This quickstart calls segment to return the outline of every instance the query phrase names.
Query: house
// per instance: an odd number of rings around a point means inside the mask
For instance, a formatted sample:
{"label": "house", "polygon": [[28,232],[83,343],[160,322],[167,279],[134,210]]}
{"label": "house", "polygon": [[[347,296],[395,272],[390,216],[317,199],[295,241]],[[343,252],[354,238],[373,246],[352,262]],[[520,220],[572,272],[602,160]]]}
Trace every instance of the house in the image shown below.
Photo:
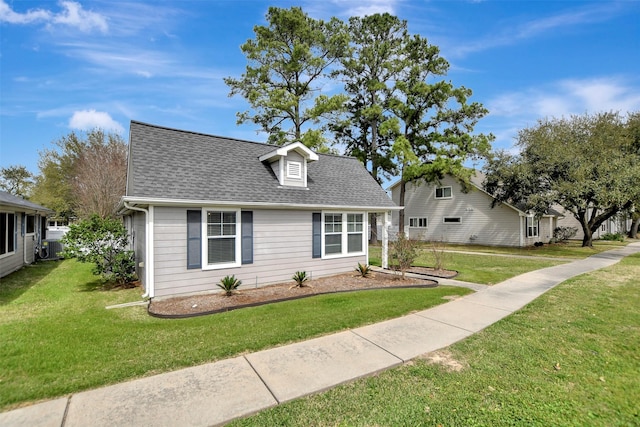
{"label": "house", "polygon": [[354,270],[358,263],[368,263],[368,213],[383,213],[387,218],[390,211],[398,210],[386,193],[355,158],[315,153],[299,142],[280,147],[168,128],[132,121],[130,127],[130,137],[126,191],[119,208],[131,237],[138,273],[148,298],[216,290],[218,281],[228,275],[235,275],[247,287],[290,281],[295,272],[304,271],[313,278]]}
{"label": "house", "polygon": [[53,214],[52,210],[0,190],[0,277],[3,277],[35,261],[35,254],[42,242],[47,215]]}
{"label": "house", "polygon": [[[405,232],[411,238],[428,241],[441,241],[449,243],[523,247],[532,245],[538,241],[549,242],[560,216],[556,211],[552,211],[538,219],[532,214],[507,203],[503,203],[491,208],[493,197],[482,188],[484,176],[477,170],[471,179],[471,191],[463,192],[459,183],[451,176],[447,175],[437,185],[423,182],[406,183],[404,210],[404,222]],[[399,205],[400,186],[398,181],[389,188],[394,202]],[[399,214],[394,211],[392,219],[392,229],[399,230]]]}
{"label": "house", "polygon": [[[606,235],[619,233],[625,235],[628,233],[632,225],[632,219],[630,213],[622,211],[604,221],[596,231],[592,235],[592,239],[599,239]],[[569,227],[573,227],[577,229],[577,234],[571,239],[583,240],[584,234],[581,224],[574,216],[571,212],[565,210],[564,208],[558,206],[554,208],[565,215],[558,222],[558,226]],[[588,215],[591,215],[592,209],[588,209]]]}

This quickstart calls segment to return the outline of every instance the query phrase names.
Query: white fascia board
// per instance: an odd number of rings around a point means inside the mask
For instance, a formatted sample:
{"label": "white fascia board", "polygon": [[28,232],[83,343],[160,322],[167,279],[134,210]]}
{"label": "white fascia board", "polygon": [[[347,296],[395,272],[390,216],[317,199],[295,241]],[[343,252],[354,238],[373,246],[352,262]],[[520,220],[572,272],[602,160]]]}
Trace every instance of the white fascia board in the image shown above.
{"label": "white fascia board", "polygon": [[289,151],[293,150],[297,151],[308,161],[316,161],[320,158],[318,155],[303,144],[299,142],[294,143],[280,147],[275,150],[265,154],[259,157],[260,161],[270,160],[276,157],[283,157],[287,155]]}
{"label": "white fascia board", "polygon": [[392,206],[394,207],[369,206],[331,205],[321,205],[285,203],[251,202],[225,201],[203,200],[179,199],[162,199],[138,197],[124,197],[122,202],[127,202],[134,205],[147,206],[198,206],[202,207],[217,206],[222,206],[246,208],[275,209],[325,210],[362,211],[374,212],[397,211],[403,210],[405,207]]}

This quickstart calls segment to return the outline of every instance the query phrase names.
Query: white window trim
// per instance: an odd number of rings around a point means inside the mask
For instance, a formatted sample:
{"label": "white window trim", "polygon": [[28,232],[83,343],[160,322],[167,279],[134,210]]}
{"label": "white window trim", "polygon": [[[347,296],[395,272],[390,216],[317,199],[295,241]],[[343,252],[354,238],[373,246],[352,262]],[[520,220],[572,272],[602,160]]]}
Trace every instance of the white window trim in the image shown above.
{"label": "white window trim", "polygon": [[[321,259],[331,259],[353,257],[366,255],[367,251],[367,244],[368,216],[366,212],[356,211],[321,211],[321,241],[322,255]],[[325,216],[326,214],[341,215],[342,219],[341,244],[341,253],[333,254],[325,254]],[[348,237],[350,233],[348,231],[348,214],[361,214],[363,218],[362,243],[363,251],[348,253]]]}
{"label": "white window trim", "polygon": [[15,237],[17,231],[19,233],[17,220],[18,216],[16,212],[1,211],[9,216],[10,214],[14,216],[14,228],[11,232],[7,232],[6,236],[8,237],[6,242],[8,247],[8,239],[13,239],[14,247],[12,252],[7,251],[6,253],[0,255],[0,259],[3,258],[15,255],[17,253],[17,249],[18,243]]}
{"label": "white window trim", "polygon": [[[443,224],[462,224],[462,217],[454,216],[443,216]],[[447,222],[446,220],[447,218],[452,219],[457,219],[460,221],[451,221]]]}
{"label": "white window trim", "polygon": [[[434,194],[435,199],[439,200],[448,199],[452,199],[453,192],[452,191],[452,187],[450,186],[443,186],[441,187],[435,187]],[[442,189],[444,194],[444,189],[447,189],[448,187],[450,195],[448,196],[437,197],[437,191],[438,189]]]}
{"label": "white window trim", "polygon": [[[525,236],[526,238],[531,239],[539,238],[540,234],[540,227],[539,220],[537,220],[533,217],[531,217],[527,216],[526,218],[525,216]],[[536,233],[533,235],[529,235],[529,231],[530,225],[530,221],[536,223],[535,228]]]}
{"label": "white window trim", "polygon": [[[409,227],[412,228],[416,228],[427,229],[428,227],[428,217],[410,217],[409,220]],[[418,226],[411,226],[411,220],[417,220]],[[419,220],[424,220],[425,224],[426,225],[422,226],[419,225],[421,221]]]}
{"label": "white window trim", "polygon": [[[216,270],[220,269],[240,267],[241,265],[241,209],[235,209],[208,207],[206,208],[202,208],[201,222],[202,226],[202,270]],[[235,253],[235,262],[229,263],[208,264],[208,252],[207,213],[210,212],[236,212]]]}
{"label": "white window trim", "polygon": [[[299,161],[286,160],[286,178],[301,180],[303,176],[303,163]],[[290,173],[296,171],[297,169],[297,173]]]}

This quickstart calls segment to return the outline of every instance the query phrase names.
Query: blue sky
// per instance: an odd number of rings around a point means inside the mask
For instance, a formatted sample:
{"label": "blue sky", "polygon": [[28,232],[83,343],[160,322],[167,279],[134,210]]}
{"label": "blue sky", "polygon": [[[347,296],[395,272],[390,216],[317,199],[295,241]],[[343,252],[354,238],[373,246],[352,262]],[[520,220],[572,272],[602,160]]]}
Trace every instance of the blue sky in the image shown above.
{"label": "blue sky", "polygon": [[409,31],[426,37],[452,65],[446,79],[474,90],[472,100],[482,103],[491,111],[475,130],[496,135],[495,148],[512,149],[518,130],[535,124],[538,119],[604,111],[640,111],[640,1],[473,1],[345,0],[257,1],[88,1],[0,1],[0,167],[20,164],[37,174],[38,152],[73,130],[86,130],[98,127],[119,133],[127,140],[130,119],[175,128],[257,141],[267,140],[252,124],[237,126],[235,113],[249,108],[242,97],[229,98],[223,77],[239,77],[247,64],[239,46],[254,35],[253,26],[265,24],[265,14],[270,5],[281,7],[300,6],[313,18],[326,19],[335,16],[346,21],[351,16],[388,12],[408,21]]}

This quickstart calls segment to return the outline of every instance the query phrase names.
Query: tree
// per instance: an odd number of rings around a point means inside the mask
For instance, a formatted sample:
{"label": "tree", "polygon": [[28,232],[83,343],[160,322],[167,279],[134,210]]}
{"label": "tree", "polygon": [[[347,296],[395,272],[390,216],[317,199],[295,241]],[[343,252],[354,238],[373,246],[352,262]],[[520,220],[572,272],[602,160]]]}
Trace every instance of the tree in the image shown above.
{"label": "tree", "polygon": [[86,218],[95,213],[104,218],[115,215],[115,209],[120,199],[125,192],[126,182],[126,167],[127,145],[118,134],[106,133],[98,128],[83,134],[72,132],[54,142],[55,148],[41,151],[39,161],[40,175],[36,181],[32,199],[36,202],[55,210],[59,216],[69,219],[77,217]]}
{"label": "tree", "polygon": [[[404,206],[406,184],[413,181],[436,182],[446,174],[450,174],[458,179],[467,192],[470,188],[469,179],[473,171],[463,165],[467,160],[485,157],[489,152],[492,135],[472,135],[475,124],[489,112],[479,103],[467,103],[472,91],[464,87],[456,87],[450,82],[437,79],[447,73],[450,64],[439,55],[439,48],[428,43],[427,39],[416,35],[404,41],[402,56],[403,60],[402,77],[395,84],[395,90],[389,104],[391,110],[397,119],[399,127],[392,149],[400,170],[400,194],[399,205]],[[404,233],[404,211],[399,212],[399,232]]]}
{"label": "tree", "polygon": [[344,96],[317,95],[330,68],[346,52],[347,38],[344,23],[335,17],[327,22],[310,18],[298,6],[287,9],[270,7],[266,16],[269,26],[254,26],[256,37],[247,41],[241,48],[249,62],[241,79],[225,78],[225,82],[231,89],[230,96],[240,94],[248,101],[253,111],[247,111],[237,114],[239,124],[250,121],[260,126],[261,130],[269,134],[268,142],[277,145],[298,141],[311,148],[322,151],[326,149],[322,129],[310,128],[310,124],[318,124],[322,119],[341,107]]}
{"label": "tree", "polygon": [[617,113],[600,113],[592,115],[572,116],[568,118],[540,120],[536,126],[521,130],[518,135],[519,154],[513,155],[503,152],[496,153],[487,163],[485,189],[496,198],[496,203],[507,202],[519,205],[540,215],[556,204],[561,206],[580,222],[584,235],[582,246],[592,246],[592,236],[602,223],[619,212],[631,208],[636,200],[640,200],[640,151],[631,131],[635,119],[633,113],[626,119]]}
{"label": "tree", "polygon": [[71,225],[69,230],[61,240],[65,247],[64,252],[66,256],[75,257],[81,262],[94,263],[93,273],[102,277],[104,281],[122,285],[129,283],[135,279],[135,262],[133,251],[127,250],[128,244],[128,236],[125,228],[120,220],[109,218],[102,218],[95,214],[86,219]]}
{"label": "tree", "polygon": [[[396,17],[386,13],[362,17],[353,17],[349,19],[350,52],[341,59],[341,68],[333,74],[343,80],[345,92],[349,98],[345,106],[345,114],[329,125],[337,141],[345,146],[346,153],[359,159],[379,183],[384,176],[389,176],[396,170],[390,154],[393,135],[392,118],[389,114],[389,100],[393,91],[393,84],[399,77],[402,67],[401,54],[403,44],[407,37],[407,24]],[[377,218],[375,214],[370,217],[371,231],[371,243],[377,243]]]}
{"label": "tree", "polygon": [[32,188],[34,184],[33,179],[33,175],[29,172],[25,166],[19,165],[14,165],[12,166],[0,168],[0,188],[14,195],[27,199],[29,198]]}

